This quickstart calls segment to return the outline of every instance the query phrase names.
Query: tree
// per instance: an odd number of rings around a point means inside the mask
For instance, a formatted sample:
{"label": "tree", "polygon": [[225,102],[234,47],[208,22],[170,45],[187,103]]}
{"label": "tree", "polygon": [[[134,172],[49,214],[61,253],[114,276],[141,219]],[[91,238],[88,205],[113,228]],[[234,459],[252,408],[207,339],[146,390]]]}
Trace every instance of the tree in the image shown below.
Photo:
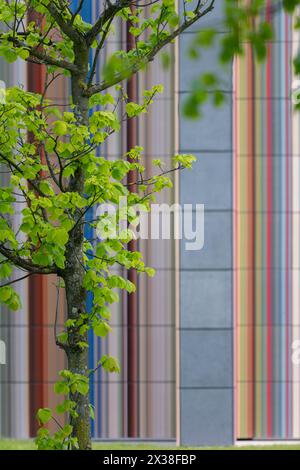
{"label": "tree", "polygon": [[[70,1],[0,0],[0,19],[2,26],[0,37],[0,53],[10,64],[18,58],[46,66],[48,72],[43,95],[26,92],[20,88],[9,89],[0,110],[0,162],[10,173],[10,183],[0,189],[0,247],[1,261],[0,274],[3,279],[9,278],[13,268],[17,267],[24,271],[24,278],[36,273],[47,276],[53,273],[64,286],[67,306],[67,319],[64,331],[56,336],[56,344],[66,352],[68,369],[60,373],[60,379],[55,386],[55,391],[65,397],[56,412],[69,415],[69,423],[63,427],[51,409],[38,410],[38,418],[42,426],[37,439],[39,448],[91,448],[90,423],[92,412],[88,399],[89,377],[93,371],[88,370],[88,331],[92,328],[96,336],[105,337],[110,331],[108,305],[118,300],[115,288],[134,291],[135,287],[130,281],[112,273],[110,268],[117,263],[127,268],[153,275],[153,270],[145,266],[139,253],[130,251],[127,245],[134,235],[122,221],[133,222],[136,218],[135,204],[147,211],[155,193],[171,185],[168,172],[191,165],[193,156],[174,156],[174,169],[161,170],[150,178],[143,177],[144,170],[141,159],[142,148],[137,147],[113,162],[96,156],[96,149],[115,132],[119,132],[122,120],[131,119],[146,111],[153,101],[155,94],[162,91],[160,85],[145,91],[143,103],[130,103],[121,83],[147,65],[168,44],[199,19],[212,11],[215,2],[198,2],[192,12],[181,17],[176,13],[174,0],[153,1],[149,2],[122,0],[104,2],[104,8],[95,24],[88,24],[80,17],[85,0],[81,0],[76,10]],[[130,31],[134,39],[134,47],[128,51],[118,51],[106,62],[101,83],[94,82],[97,63],[116,17],[130,25]],[[85,218],[89,209],[102,203],[118,203],[120,197],[127,197],[127,206],[118,210],[118,224],[124,226],[115,237],[110,235],[111,221],[108,213],[89,223]],[[60,73],[70,76],[72,94],[68,108],[62,111],[46,98],[47,89]],[[0,299],[12,309],[18,309],[21,302],[8,279],[1,284]],[[14,214],[16,202],[25,204],[20,225],[15,232],[9,217]],[[116,359],[106,356],[99,359],[99,366],[110,372],[118,372],[119,367]],[[102,240],[86,240],[83,227],[88,223],[102,232]],[[53,418],[60,427],[53,437],[44,425]],[[132,192],[126,179],[129,173],[136,175],[137,192]],[[87,314],[85,305],[87,292],[93,293],[93,310]],[[144,6],[151,7],[151,18],[142,17]],[[119,119],[118,108],[123,103],[127,114]],[[105,91],[116,86],[117,99]],[[91,50],[94,58],[93,66],[89,68]],[[26,22],[28,16],[36,20]]]}
{"label": "tree", "polygon": [[[137,146],[114,162],[96,156],[96,151],[114,133],[119,131],[123,122],[147,111],[157,93],[162,91],[160,86],[147,90],[141,103],[129,102],[123,84],[155,58],[162,49],[195,23],[214,11],[215,0],[181,0],[181,15],[176,10],[175,0],[130,1],[126,0],[105,1],[102,13],[94,24],[85,23],[81,15],[85,0],[80,0],[75,8],[70,0],[0,0],[0,53],[10,64],[18,58],[47,67],[45,91],[42,95],[27,92],[20,88],[7,89],[6,102],[0,105],[0,162],[10,173],[9,186],[0,188],[0,277],[4,280],[0,288],[0,301],[17,310],[21,302],[8,279],[15,266],[24,271],[24,276],[55,274],[66,292],[67,318],[64,331],[56,336],[57,346],[65,351],[69,367],[61,373],[54,390],[64,398],[55,413],[68,414],[69,420],[65,426],[60,424],[53,411],[47,408],[37,411],[41,426],[37,441],[39,449],[91,449],[90,420],[93,414],[88,398],[90,371],[88,367],[88,332],[91,328],[97,336],[105,337],[111,330],[109,305],[119,300],[114,288],[134,292],[135,286],[125,278],[112,274],[112,267],[116,264],[153,276],[153,270],[145,266],[139,253],[127,249],[134,233],[122,222],[134,223],[136,219],[136,205],[148,212],[154,194],[171,185],[168,173],[190,166],[195,158],[190,155],[174,156],[174,168],[162,169],[159,160],[153,163],[160,170],[150,178],[143,177],[142,149]],[[255,32],[249,25],[251,17],[255,18],[265,4],[264,0],[253,0],[247,11],[234,1],[226,0],[226,17],[231,30],[224,38],[221,60],[228,62],[242,50],[242,41],[247,34],[261,56],[266,41],[271,37],[268,22],[262,22]],[[106,61],[101,82],[95,83],[97,63],[116,18],[130,26],[135,46],[129,51],[120,50]],[[47,89],[60,73],[70,76],[72,95],[68,107],[63,112],[46,98]],[[118,233],[111,234],[113,223],[110,214],[104,214],[96,221],[87,221],[85,217],[90,208],[106,202],[117,204],[120,197],[127,197],[127,206],[117,211]],[[218,79],[211,74],[204,74],[200,78],[185,111],[195,117],[199,107],[207,97],[207,89],[215,88]],[[110,372],[119,372],[118,361],[110,356],[100,357],[98,366]],[[19,228],[14,231],[9,217],[14,214],[16,203],[25,204]],[[209,47],[216,33],[212,30],[203,34],[193,48]],[[83,235],[86,223],[101,232],[102,239],[89,240]],[[44,425],[53,418],[58,425],[58,431],[52,436]],[[85,304],[88,291],[93,293],[93,307],[90,313],[86,312]],[[126,114],[119,120],[118,107],[125,106]],[[294,9],[299,1],[285,1],[288,8]],[[222,101],[220,93],[214,92],[216,105]],[[146,6],[150,8],[151,16],[147,18],[143,13]],[[88,67],[91,51],[94,58],[93,65]],[[107,91],[116,88],[117,99]],[[25,21],[29,14],[35,21]]]}

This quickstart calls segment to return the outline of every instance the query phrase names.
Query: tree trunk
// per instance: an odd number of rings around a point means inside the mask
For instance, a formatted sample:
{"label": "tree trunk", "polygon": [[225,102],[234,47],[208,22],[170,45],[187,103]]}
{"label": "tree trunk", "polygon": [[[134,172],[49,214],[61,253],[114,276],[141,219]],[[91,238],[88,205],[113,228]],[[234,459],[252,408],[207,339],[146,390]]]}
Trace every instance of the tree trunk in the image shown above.
{"label": "tree trunk", "polygon": [[[83,282],[85,271],[83,265],[84,220],[81,212],[78,208],[74,215],[75,227],[71,233],[70,237],[66,250],[66,266],[63,275],[66,291],[68,319],[78,320],[81,314],[86,311],[86,292],[83,286]],[[83,85],[86,81],[88,73],[88,63],[89,59],[88,50],[84,45],[77,45],[75,48],[75,62],[81,73],[72,76],[72,96],[73,102],[76,107],[75,112],[79,124],[88,125],[88,98],[83,96],[84,89]],[[73,437],[77,438],[80,450],[91,450],[91,423],[88,394],[84,396],[78,393],[73,394],[71,393],[69,398],[77,404],[76,410],[78,414],[78,418],[72,418],[70,423],[73,427]],[[80,334],[78,326],[68,328],[68,343],[66,348],[66,352],[68,360],[68,368],[71,372],[87,376],[88,370],[88,349],[77,346],[79,342],[88,342],[87,333]],[[68,190],[79,193],[84,197],[84,174],[79,162],[78,167],[73,177],[71,178]]]}
{"label": "tree trunk", "polygon": [[[83,253],[84,227],[81,221],[82,215],[78,213],[75,217],[77,221],[80,217],[80,222],[71,236],[66,251],[66,266],[63,277],[65,282],[65,286],[67,303],[67,314],[68,318],[76,321],[80,319],[81,314],[85,313],[86,309],[86,292],[83,285],[85,271],[83,265]],[[70,399],[76,403],[77,418],[72,418],[70,423],[73,427],[73,437],[77,438],[80,450],[91,450],[91,431],[89,403],[89,395],[82,395],[78,393],[70,393]],[[87,376],[88,370],[88,350],[79,346],[79,342],[87,343],[88,340],[87,333],[81,334],[79,326],[68,327],[68,340],[66,350],[68,361],[68,368],[72,373]]]}
{"label": "tree trunk", "polygon": [[[73,266],[74,270],[65,276],[65,283],[68,311],[68,318],[77,320],[81,314],[85,311],[86,294],[85,290],[82,286],[84,272],[80,264],[75,262]],[[76,403],[76,410],[78,414],[78,418],[71,418],[70,424],[73,426],[73,437],[77,438],[80,450],[91,450],[91,432],[89,402],[89,395],[82,395],[78,393],[70,393],[70,399]],[[86,376],[88,372],[88,349],[77,346],[79,341],[88,342],[87,334],[80,335],[78,327],[68,329],[68,344],[67,348],[68,368],[71,372]]]}

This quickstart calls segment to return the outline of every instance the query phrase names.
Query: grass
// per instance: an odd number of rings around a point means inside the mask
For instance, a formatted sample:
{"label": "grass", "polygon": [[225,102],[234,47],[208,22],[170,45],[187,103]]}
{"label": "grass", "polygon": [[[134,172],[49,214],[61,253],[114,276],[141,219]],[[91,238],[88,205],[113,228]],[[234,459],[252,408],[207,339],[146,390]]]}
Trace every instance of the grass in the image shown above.
{"label": "grass", "polygon": [[[201,448],[179,448],[167,446],[162,446],[147,444],[114,443],[94,443],[93,450],[201,450]],[[300,445],[278,445],[274,446],[270,445],[266,446],[251,446],[239,447],[217,448],[202,448],[202,450],[300,450]],[[33,441],[2,440],[0,440],[0,450],[34,450],[35,446]]]}

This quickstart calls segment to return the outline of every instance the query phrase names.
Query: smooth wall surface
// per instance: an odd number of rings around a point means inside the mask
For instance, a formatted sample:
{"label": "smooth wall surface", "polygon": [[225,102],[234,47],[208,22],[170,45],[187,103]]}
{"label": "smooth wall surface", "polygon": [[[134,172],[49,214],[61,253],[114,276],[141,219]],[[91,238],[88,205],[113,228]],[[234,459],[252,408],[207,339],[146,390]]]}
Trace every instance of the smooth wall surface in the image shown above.
{"label": "smooth wall surface", "polygon": [[192,171],[182,172],[180,180],[180,204],[205,205],[205,237],[204,248],[200,251],[186,251],[185,242],[181,243],[180,304],[180,441],[181,445],[228,445],[233,443],[233,332],[232,309],[232,222],[233,218],[232,201],[232,69],[222,69],[218,63],[218,45],[212,50],[203,53],[199,59],[192,61],[187,54],[189,46],[198,30],[211,27],[217,27],[220,35],[224,34],[224,26],[222,22],[222,7],[224,2],[219,0],[214,11],[197,24],[191,32],[183,34],[180,40],[180,80],[179,99],[181,107],[191,89],[191,81],[204,72],[218,73],[222,78],[227,99],[224,106],[216,110],[210,102],[204,107],[202,120],[192,122],[180,116],[180,153],[196,153],[198,160]]}

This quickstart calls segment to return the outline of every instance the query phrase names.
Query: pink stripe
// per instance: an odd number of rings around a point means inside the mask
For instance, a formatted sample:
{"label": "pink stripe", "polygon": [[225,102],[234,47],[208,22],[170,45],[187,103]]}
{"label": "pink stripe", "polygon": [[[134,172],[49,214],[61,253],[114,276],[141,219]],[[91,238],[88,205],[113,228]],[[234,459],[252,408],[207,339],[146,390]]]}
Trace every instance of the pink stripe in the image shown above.
{"label": "pink stripe", "polygon": [[[289,224],[290,220],[289,211],[289,189],[290,185],[289,170],[289,118],[290,116],[289,101],[287,101],[286,108],[286,160],[286,271],[285,275],[286,285],[286,437],[289,437],[290,421],[289,409],[290,407],[290,389],[289,382],[290,376],[289,371],[290,357],[290,349],[289,344],[290,340],[289,327],[290,320],[289,313],[290,308],[289,297],[289,251],[290,235]],[[290,65],[289,60],[289,42],[288,44],[289,19],[287,15],[285,17],[285,55],[286,61],[285,68],[286,96],[289,96],[289,69]]]}
{"label": "pink stripe", "polygon": [[235,383],[234,392],[234,401],[235,405],[234,410],[234,433],[235,439],[237,439],[239,427],[238,426],[239,419],[238,415],[239,409],[239,397],[237,392],[239,384],[238,383],[239,358],[238,341],[239,334],[238,329],[238,274],[237,270],[238,266],[238,220],[237,207],[238,209],[237,196],[238,190],[237,186],[238,176],[237,172],[238,162],[238,129],[237,125],[238,119],[238,105],[236,96],[238,88],[238,59],[235,59],[234,72],[234,123],[233,130],[234,152],[234,187],[233,189],[234,193],[233,197],[234,201],[234,385]]}
{"label": "pink stripe", "polygon": [[[271,278],[272,274],[271,268],[272,260],[272,211],[273,207],[272,202],[272,118],[271,87],[272,72],[271,49],[271,45],[268,45],[267,68],[266,78],[267,94],[267,437],[272,437],[273,420],[272,411],[273,406],[272,385],[272,369],[273,365],[272,358],[272,282]],[[267,0],[267,21],[271,21],[270,0]]]}

